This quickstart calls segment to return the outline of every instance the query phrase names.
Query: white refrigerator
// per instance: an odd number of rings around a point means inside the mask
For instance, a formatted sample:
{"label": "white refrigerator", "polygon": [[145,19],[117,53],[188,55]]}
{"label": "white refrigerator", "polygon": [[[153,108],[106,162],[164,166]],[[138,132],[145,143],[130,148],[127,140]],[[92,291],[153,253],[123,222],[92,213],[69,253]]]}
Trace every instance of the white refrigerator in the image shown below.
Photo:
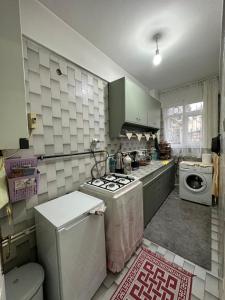
{"label": "white refrigerator", "polygon": [[45,270],[45,282],[44,287],[45,295],[47,300],[90,300],[97,290],[106,276],[106,260],[105,245],[104,216],[90,214],[88,213],[104,205],[102,200],[77,191],[76,191],[35,207],[35,215],[38,253],[38,258]]}

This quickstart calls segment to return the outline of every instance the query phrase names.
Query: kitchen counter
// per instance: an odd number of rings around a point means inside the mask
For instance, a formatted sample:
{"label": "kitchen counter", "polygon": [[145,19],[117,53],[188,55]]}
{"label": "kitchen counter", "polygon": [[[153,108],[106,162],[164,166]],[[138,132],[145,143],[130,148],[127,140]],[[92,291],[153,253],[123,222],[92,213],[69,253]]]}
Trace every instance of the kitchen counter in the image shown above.
{"label": "kitchen counter", "polygon": [[[150,164],[146,166],[140,166],[139,169],[132,171],[131,174],[136,177],[142,181],[145,181],[146,176],[147,177],[149,178],[150,175],[154,176],[163,171],[175,163],[173,159],[171,159],[166,161],[156,160],[152,160]],[[165,163],[166,162],[168,163]]]}

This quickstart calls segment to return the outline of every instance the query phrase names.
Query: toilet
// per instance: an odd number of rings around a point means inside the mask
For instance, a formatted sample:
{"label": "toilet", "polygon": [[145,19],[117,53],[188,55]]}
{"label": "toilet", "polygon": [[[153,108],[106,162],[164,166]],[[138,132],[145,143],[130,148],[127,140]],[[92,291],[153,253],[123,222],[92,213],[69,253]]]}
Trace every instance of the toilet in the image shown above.
{"label": "toilet", "polygon": [[43,290],[44,272],[43,267],[36,263],[28,263],[12,270],[5,275],[6,297],[7,300],[43,300]]}

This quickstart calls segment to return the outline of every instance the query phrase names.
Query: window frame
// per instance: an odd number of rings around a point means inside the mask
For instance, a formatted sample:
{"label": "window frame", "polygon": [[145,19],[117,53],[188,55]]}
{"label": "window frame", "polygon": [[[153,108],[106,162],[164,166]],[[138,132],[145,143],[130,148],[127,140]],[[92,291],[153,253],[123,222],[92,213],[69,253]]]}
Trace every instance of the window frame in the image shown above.
{"label": "window frame", "polygon": [[[180,144],[171,142],[173,141],[168,140],[168,141],[174,149],[175,148],[201,148],[203,145],[203,118],[204,104],[203,100],[201,101],[195,102],[187,104],[179,105],[175,105],[164,109],[164,124],[167,126],[164,126],[164,130],[168,131],[169,129],[169,120],[173,117],[182,116],[182,125],[180,129]],[[201,115],[202,121],[202,126],[201,130],[202,136],[199,143],[193,142],[191,143],[186,141],[188,140],[184,138],[185,132],[188,134],[188,118],[191,116],[199,116],[197,115]],[[191,111],[186,111],[186,106],[191,105],[189,104],[194,104],[196,103],[202,103],[202,105],[200,109]],[[175,107],[182,107],[182,112],[178,113],[170,114],[168,114],[169,109],[173,108],[177,108]],[[167,138],[167,133],[166,136]]]}

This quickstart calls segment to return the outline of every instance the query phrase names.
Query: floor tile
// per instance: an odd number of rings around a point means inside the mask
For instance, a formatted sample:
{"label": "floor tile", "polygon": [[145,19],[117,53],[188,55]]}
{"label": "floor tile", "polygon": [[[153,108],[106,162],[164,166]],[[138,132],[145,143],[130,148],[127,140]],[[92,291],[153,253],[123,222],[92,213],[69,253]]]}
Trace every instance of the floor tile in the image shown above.
{"label": "floor tile", "polygon": [[167,251],[168,250],[162,247],[160,245],[157,250],[157,253],[163,256],[166,254]]}
{"label": "floor tile", "polygon": [[107,288],[102,285],[101,286],[96,293],[92,299],[93,300],[98,300],[102,299],[102,296],[107,292]]}
{"label": "floor tile", "polygon": [[175,254],[169,251],[168,250],[164,257],[166,259],[171,262],[173,262],[175,257]]}
{"label": "floor tile", "polygon": [[157,245],[153,243],[152,242],[148,248],[153,252],[156,252],[158,249],[158,245]]}
{"label": "floor tile", "polygon": [[218,277],[219,273],[219,264],[213,261],[211,263],[211,271],[209,273],[216,277]]}
{"label": "floor tile", "polygon": [[218,219],[214,218],[213,217],[211,223],[214,225],[219,226],[219,222]]}
{"label": "floor tile", "polygon": [[212,255],[212,259],[211,257],[212,261],[214,261],[218,263],[219,258],[218,260],[218,251],[212,249],[212,253],[211,251]]}
{"label": "floor tile", "polygon": [[218,241],[218,233],[212,231],[211,236],[212,239]]}
{"label": "floor tile", "polygon": [[126,267],[129,268],[130,268],[137,257],[135,254],[134,257],[133,255],[127,264]]}
{"label": "floor tile", "polygon": [[205,292],[204,300],[218,300],[220,299],[207,292]]}
{"label": "floor tile", "polygon": [[182,267],[183,267],[184,261],[185,260],[181,257],[177,255],[176,254],[173,262],[178,265]]}
{"label": "floor tile", "polygon": [[206,279],[206,270],[201,267],[196,265],[194,271],[194,275],[195,275],[201,279],[204,280]]}
{"label": "floor tile", "polygon": [[218,232],[218,226],[217,226],[213,224],[211,226],[213,232],[219,233]]}
{"label": "floor tile", "polygon": [[143,241],[143,245],[147,247],[149,247],[151,243],[149,240],[144,238]]}
{"label": "floor tile", "polygon": [[191,295],[191,300],[199,300],[199,298],[198,298],[193,295]]}
{"label": "floor tile", "polygon": [[192,290],[192,294],[199,299],[203,300],[204,299],[204,295],[205,281],[204,281],[201,279],[197,277],[194,277],[193,280]]}
{"label": "floor tile", "polygon": [[100,287],[100,292],[98,291],[92,299],[93,300],[110,300],[111,297],[115,291],[117,287],[117,286],[118,285],[114,284],[108,289],[101,289]]}
{"label": "floor tile", "polygon": [[120,284],[123,278],[127,272],[128,270],[129,269],[125,267],[121,273],[115,278],[115,282],[118,286]]}
{"label": "floor tile", "polygon": [[100,299],[103,300],[109,300],[112,296],[115,291],[116,291],[117,287],[116,283],[115,285],[114,283],[110,288],[103,296],[104,297]]}
{"label": "floor tile", "polygon": [[135,253],[138,255],[141,251],[141,248],[138,248]]}
{"label": "floor tile", "polygon": [[216,297],[219,297],[219,293],[218,280],[215,276],[212,275],[207,273],[206,276],[206,283],[205,290],[211,294]]}
{"label": "floor tile", "polygon": [[185,260],[183,266],[184,269],[191,273],[194,273],[195,265],[190,263]]}
{"label": "floor tile", "polygon": [[110,272],[109,272],[105,279],[104,278],[103,285],[108,289],[113,285],[114,281],[115,281],[116,275]]}
{"label": "floor tile", "polygon": [[211,248],[217,251],[218,251],[218,241],[212,240],[211,243]]}

